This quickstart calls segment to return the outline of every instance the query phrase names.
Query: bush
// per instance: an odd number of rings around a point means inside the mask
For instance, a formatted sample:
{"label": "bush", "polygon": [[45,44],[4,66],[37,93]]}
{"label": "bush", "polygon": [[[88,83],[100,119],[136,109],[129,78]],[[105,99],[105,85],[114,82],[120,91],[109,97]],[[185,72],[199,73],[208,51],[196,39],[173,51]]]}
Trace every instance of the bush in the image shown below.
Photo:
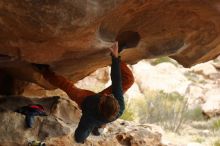
{"label": "bush", "polygon": [[220,128],[220,119],[216,119],[218,120],[214,120],[212,124],[213,131],[218,131]]}
{"label": "bush", "polygon": [[201,130],[210,130],[211,128],[211,127],[208,121],[203,122],[205,121],[198,121],[200,122],[197,121],[195,122],[191,122],[191,124],[190,124],[193,128]]}
{"label": "bush", "polygon": [[220,146],[220,140],[216,140],[213,145],[214,146]]}
{"label": "bush", "polygon": [[213,135],[219,135],[220,137],[219,133],[220,135],[220,119],[218,118],[213,118],[208,120],[202,121],[197,121],[191,122],[191,123],[190,125],[194,128],[202,130],[210,130],[208,131],[212,132]]}
{"label": "bush", "polygon": [[202,143],[205,142],[205,138],[199,136],[195,136],[197,137],[194,137],[194,141],[198,143]]}
{"label": "bush", "polygon": [[130,105],[126,99],[125,102],[125,111],[124,112],[120,118],[124,120],[131,121],[135,120],[135,116],[133,108],[131,107],[131,103]]}
{"label": "bush", "polygon": [[134,114],[131,108],[127,107],[126,107],[124,112],[120,118],[124,120],[131,121],[132,121],[136,118],[134,118]]}
{"label": "bush", "polygon": [[153,59],[150,61],[151,65],[157,65],[164,62],[169,62],[175,65],[176,66],[178,66],[178,63],[174,60],[166,56],[162,57],[160,57],[156,59]]}
{"label": "bush", "polygon": [[[140,101],[137,105],[139,108],[138,112],[139,120],[140,123],[155,123],[161,125],[163,128],[176,132],[181,128],[181,126],[185,121],[185,116],[184,118],[185,113],[187,110],[187,103],[183,96],[175,92],[173,93],[166,93],[162,91],[157,92],[156,90],[155,93],[151,94],[154,96],[149,96],[148,93],[145,97],[145,102]],[[152,93],[152,91],[149,92]]]}
{"label": "bush", "polygon": [[185,124],[194,121],[200,121],[204,120],[202,113],[202,109],[199,107],[194,108],[196,109],[188,110],[188,108],[187,99],[183,96],[176,92],[170,93],[166,93],[162,91],[158,91],[146,90],[144,92],[144,96],[142,97],[135,98],[135,100],[130,103],[131,104],[126,103],[126,109],[124,113],[121,118],[125,120],[135,120],[140,122],[141,124],[146,123],[152,123],[157,124],[164,128],[166,130],[171,130],[169,131],[177,132],[182,128],[183,124]]}
{"label": "bush", "polygon": [[202,113],[202,108],[199,106],[198,106],[195,108],[187,111],[186,116],[188,120],[193,121],[201,121],[205,120],[205,119]]}

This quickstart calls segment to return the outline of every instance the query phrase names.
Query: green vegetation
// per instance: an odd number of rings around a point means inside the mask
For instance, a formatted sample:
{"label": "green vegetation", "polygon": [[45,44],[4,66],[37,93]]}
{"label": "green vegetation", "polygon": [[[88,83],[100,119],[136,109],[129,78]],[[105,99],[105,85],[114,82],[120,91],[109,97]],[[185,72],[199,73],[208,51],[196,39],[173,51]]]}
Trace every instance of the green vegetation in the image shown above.
{"label": "green vegetation", "polygon": [[120,118],[124,120],[131,121],[135,120],[134,115],[134,114],[131,108],[127,107],[126,107],[124,112],[122,116]]}
{"label": "green vegetation", "polygon": [[170,130],[176,132],[180,129],[182,124],[186,121],[186,117],[183,117],[186,115],[187,107],[187,103],[184,97],[179,94],[176,92],[170,93],[166,93],[162,91],[145,91],[145,95],[144,99],[139,99],[135,101],[134,102],[135,106],[137,111],[137,115],[140,123],[153,123],[157,124],[161,126],[165,129]]}
{"label": "green vegetation", "polygon": [[213,131],[217,131],[220,130],[220,119],[217,119],[213,121],[212,125]]}
{"label": "green vegetation", "polygon": [[211,129],[211,127],[208,121],[195,121],[197,122],[193,121],[190,123],[190,125],[191,127],[199,130],[206,130]]}
{"label": "green vegetation", "polygon": [[160,57],[156,59],[152,59],[151,63],[150,61],[151,65],[157,65],[164,62],[169,62],[175,65],[176,66],[178,66],[178,63],[174,60],[166,56],[162,57]]}
{"label": "green vegetation", "polygon": [[170,93],[166,93],[162,91],[157,91],[147,90],[145,91],[144,92],[145,97],[136,98],[136,100],[132,101],[132,103],[126,105],[126,109],[124,113],[121,118],[125,120],[137,120],[141,123],[153,123],[159,125],[165,129],[170,131],[177,132],[181,129],[183,124],[190,123],[192,122],[190,121],[202,121],[204,120],[201,107],[197,107],[193,109],[189,110],[188,107],[187,103],[187,99],[183,96],[176,92]]}
{"label": "green vegetation", "polygon": [[190,126],[196,129],[201,130],[207,130],[211,132],[209,133],[213,135],[211,136],[218,136],[219,138],[220,134],[220,118],[211,118],[213,119],[206,120],[204,119],[200,121],[197,121],[193,119],[191,123],[190,122]]}
{"label": "green vegetation", "polygon": [[125,108],[125,110],[121,117],[120,118],[124,120],[131,121],[135,120],[135,114],[133,108],[131,107],[132,105],[127,102],[129,101],[125,100],[125,105],[126,103]]}
{"label": "green vegetation", "polygon": [[215,141],[213,145],[214,146],[220,146],[220,139],[219,139]]}
{"label": "green vegetation", "polygon": [[187,115],[187,119],[191,120],[192,121],[201,121],[205,120],[203,115],[202,112],[202,108],[199,106],[195,107],[194,109],[188,110],[186,117]]}
{"label": "green vegetation", "polygon": [[193,138],[195,142],[200,143],[201,143],[205,142],[205,138],[203,137],[197,136]]}

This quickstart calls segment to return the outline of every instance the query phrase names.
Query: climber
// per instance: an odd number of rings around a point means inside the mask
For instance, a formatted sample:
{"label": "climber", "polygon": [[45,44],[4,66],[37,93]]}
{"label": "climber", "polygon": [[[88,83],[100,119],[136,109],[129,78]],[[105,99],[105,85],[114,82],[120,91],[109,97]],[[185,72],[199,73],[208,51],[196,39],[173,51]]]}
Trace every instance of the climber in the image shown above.
{"label": "climber", "polygon": [[97,94],[93,92],[75,87],[72,82],[68,80],[61,76],[57,75],[53,72],[49,70],[49,68],[46,69],[39,66],[37,66],[42,72],[45,79],[46,79],[53,85],[65,91],[71,99],[77,103],[82,110],[82,116],[80,120],[79,124],[75,132],[75,138],[76,142],[83,143],[92,131],[94,129],[99,127],[104,124],[111,122],[115,120],[120,116],[121,116],[123,112],[125,107],[124,102],[123,93],[127,91],[134,82],[134,78],[130,70],[125,63],[120,61],[120,57],[118,51],[118,44],[116,43],[110,48],[111,52],[112,63],[111,68],[111,75],[112,85],[104,90]]}
{"label": "climber", "polygon": [[125,107],[124,102],[123,93],[129,89],[132,84],[133,84],[134,80],[133,76],[130,70],[125,63],[120,61],[120,58],[118,54],[118,48],[117,43],[111,48],[110,47],[111,53],[112,63],[111,68],[111,72],[112,86],[111,86],[97,94],[93,92],[75,87],[72,82],[68,80],[61,76],[57,75],[48,69],[43,69],[39,66],[37,66],[42,72],[45,79],[46,79],[53,85],[65,91],[71,99],[77,103],[82,110],[82,116],[80,120],[79,124],[75,132],[75,138],[76,142],[83,143],[86,138],[87,138],[94,128],[97,128],[106,123],[112,122],[122,115]]}

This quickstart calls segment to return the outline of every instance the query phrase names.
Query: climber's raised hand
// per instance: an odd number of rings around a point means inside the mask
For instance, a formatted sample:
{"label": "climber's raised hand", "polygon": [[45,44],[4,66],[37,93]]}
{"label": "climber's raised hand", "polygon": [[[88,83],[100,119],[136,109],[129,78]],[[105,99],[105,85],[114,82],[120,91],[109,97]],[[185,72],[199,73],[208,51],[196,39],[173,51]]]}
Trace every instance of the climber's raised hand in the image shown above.
{"label": "climber's raised hand", "polygon": [[118,42],[115,42],[113,46],[109,48],[113,56],[117,58],[119,53],[118,52]]}

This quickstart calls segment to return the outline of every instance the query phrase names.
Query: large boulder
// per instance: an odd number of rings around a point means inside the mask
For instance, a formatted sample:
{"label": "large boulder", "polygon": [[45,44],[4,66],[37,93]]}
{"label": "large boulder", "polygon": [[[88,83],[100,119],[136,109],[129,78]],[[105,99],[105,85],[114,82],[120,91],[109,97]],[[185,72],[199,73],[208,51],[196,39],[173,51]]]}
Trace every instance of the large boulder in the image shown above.
{"label": "large boulder", "polygon": [[220,95],[220,87],[216,87],[216,88],[211,89],[205,93],[204,97],[205,102],[202,106],[202,108],[204,112],[209,118],[217,116],[220,116],[220,97],[219,99]]}
{"label": "large boulder", "polygon": [[162,90],[168,93],[175,92],[177,92],[184,96],[187,87],[190,83],[190,81],[186,78],[184,74],[187,70],[187,69],[177,66],[176,66],[172,63],[168,62],[164,62],[156,65],[155,66],[150,63],[150,62],[146,60],[143,60],[132,66],[132,70],[136,80],[135,80],[138,85],[139,85],[141,90],[143,91],[147,89],[156,90]]}

